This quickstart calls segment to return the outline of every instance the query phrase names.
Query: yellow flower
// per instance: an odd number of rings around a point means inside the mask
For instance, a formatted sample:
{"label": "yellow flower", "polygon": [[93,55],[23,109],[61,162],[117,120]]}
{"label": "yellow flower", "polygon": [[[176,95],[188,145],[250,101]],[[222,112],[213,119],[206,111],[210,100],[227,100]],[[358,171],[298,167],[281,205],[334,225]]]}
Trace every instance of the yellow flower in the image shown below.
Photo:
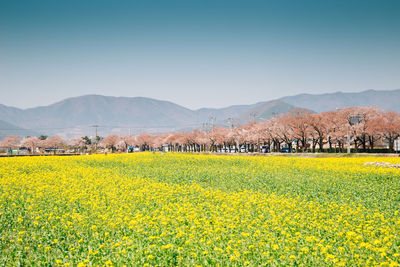
{"label": "yellow flower", "polygon": [[238,259],[236,255],[231,255],[230,257],[230,261],[237,261],[237,259]]}
{"label": "yellow flower", "polygon": [[[253,265],[263,261],[266,265],[287,264],[289,259],[299,265],[323,266],[329,264],[344,266],[351,265],[376,266],[382,263],[395,265],[400,256],[395,246],[400,242],[400,220],[396,211],[400,172],[398,168],[382,168],[363,164],[367,162],[384,161],[393,164],[400,163],[400,157],[377,157],[331,157],[317,158],[272,156],[264,157],[201,155],[173,153],[137,153],[59,157],[34,157],[0,158],[0,218],[14,218],[7,221],[2,230],[1,242],[16,253],[3,253],[3,260],[11,265],[16,265],[52,257],[55,265],[68,265],[67,259],[80,259],[79,267],[103,263],[120,266],[127,262],[133,265],[145,265],[156,260],[159,266],[171,265],[171,257],[176,257],[177,265],[191,265],[202,264],[205,257],[216,265],[225,258],[238,265]],[[260,133],[259,139],[265,138],[265,133]],[[386,192],[383,200],[380,192]],[[165,137],[165,142],[173,137]],[[62,236],[62,241],[54,238]],[[109,260],[105,255],[113,255]],[[138,257],[145,254],[144,260]]]}
{"label": "yellow flower", "polygon": [[307,247],[303,247],[301,250],[301,252],[305,253],[305,254],[309,252],[309,249]]}
{"label": "yellow flower", "polygon": [[161,246],[162,249],[169,249],[173,247],[173,246],[170,242],[169,244]]}

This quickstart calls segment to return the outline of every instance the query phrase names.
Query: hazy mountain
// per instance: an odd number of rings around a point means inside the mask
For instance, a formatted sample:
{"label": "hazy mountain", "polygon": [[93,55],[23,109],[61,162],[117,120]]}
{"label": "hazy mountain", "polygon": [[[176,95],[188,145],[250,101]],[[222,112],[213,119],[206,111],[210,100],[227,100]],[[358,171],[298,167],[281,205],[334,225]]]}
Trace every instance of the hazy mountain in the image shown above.
{"label": "hazy mountain", "polygon": [[[100,125],[99,130],[104,131],[125,134],[131,129],[132,133],[150,129],[154,131],[163,131],[163,129],[175,129],[175,127],[180,127],[196,124],[196,112],[170,102],[140,97],[129,98],[127,97],[114,97],[95,95],[88,95],[86,96],[76,97],[67,99],[48,106],[26,109],[24,110],[13,108],[6,109],[7,107],[3,105],[0,114],[0,120],[10,121],[21,127],[35,129],[52,135],[59,134],[67,137],[94,134],[92,125]],[[66,136],[64,133],[70,133]]]}
{"label": "hazy mountain", "polygon": [[[170,102],[140,97],[129,98],[127,97],[114,97],[95,95],[89,95],[80,97],[70,98],[52,105],[24,110],[28,115],[25,119],[24,123],[30,127],[34,125],[41,127],[45,127],[49,126],[56,127],[68,127],[77,125],[100,124],[123,126],[143,126],[158,127],[166,125],[176,125],[185,124],[189,122],[193,123],[194,112],[188,109]],[[32,120],[40,117],[40,121],[34,123]]]}
{"label": "hazy mountain", "polygon": [[279,100],[298,107],[309,109],[319,112],[334,110],[337,108],[341,108],[351,106],[362,106],[367,107],[376,106],[380,109],[400,112],[400,89],[396,90],[384,91],[369,90],[357,93],[345,93],[341,92],[315,95],[307,94],[302,94],[293,96],[289,96],[281,98]]}
{"label": "hazy mountain", "polygon": [[241,114],[238,118],[239,122],[241,123],[245,123],[248,121],[255,120],[259,121],[268,119],[275,116],[286,113],[295,108],[295,106],[293,106],[284,102],[277,100],[272,100],[274,101],[262,102],[258,103],[252,107],[252,108]]}
{"label": "hazy mountain", "polygon": [[217,121],[221,121],[225,120],[229,118],[237,118],[242,114],[257,105],[258,104],[254,104],[250,105],[235,105],[224,108],[204,108],[196,110],[196,112],[198,115],[199,121],[201,121],[206,122],[206,121],[211,119],[212,118],[216,119]]}
{"label": "hazy mountain", "polygon": [[24,129],[4,121],[0,120],[0,140],[2,140],[5,136],[10,135],[14,135],[23,137],[28,136],[38,136],[40,135],[36,132],[31,130]]}
{"label": "hazy mountain", "polygon": [[19,120],[24,117],[24,112],[22,109],[14,108],[16,107],[11,107],[1,104],[0,105],[0,120],[2,120],[10,122],[14,122]]}
{"label": "hazy mountain", "polygon": [[229,117],[236,118],[256,105],[238,105],[219,109],[205,108],[197,110],[191,110],[171,102],[141,97],[117,97],[94,95],[88,95],[67,99],[48,106],[25,109],[25,110],[0,105],[0,119],[11,122],[21,127],[33,129],[43,134],[50,135],[60,135],[66,138],[87,135],[94,135],[94,125],[98,125],[99,134],[106,135],[111,133],[122,134],[126,134],[130,133],[134,134],[146,131],[158,133],[161,132],[181,130],[183,129],[188,130],[195,128],[203,127],[205,123],[211,123],[211,117],[215,125],[220,124]]}
{"label": "hazy mountain", "polygon": [[[115,97],[95,95],[89,95],[67,99],[48,106],[25,109],[21,109],[0,105],[0,121],[14,125],[0,125],[0,129],[3,135],[13,133],[4,129],[15,129],[20,128],[31,129],[36,133],[48,135],[60,135],[67,138],[89,135],[94,135],[94,125],[98,125],[98,133],[103,136],[111,133],[122,134],[136,134],[146,131],[156,133],[181,130],[188,130],[198,127],[203,127],[206,123],[229,127],[233,121],[234,125],[243,124],[254,119],[259,121],[280,114],[288,112],[294,108],[298,107],[318,112],[331,110],[348,106],[376,106],[381,109],[400,111],[400,90],[388,91],[379,91],[369,90],[358,93],[339,93],[315,95],[305,94],[286,97],[276,100],[248,105],[236,105],[223,108],[204,108],[196,110],[189,109],[171,102],[141,97]],[[34,135],[27,132],[22,135]]]}

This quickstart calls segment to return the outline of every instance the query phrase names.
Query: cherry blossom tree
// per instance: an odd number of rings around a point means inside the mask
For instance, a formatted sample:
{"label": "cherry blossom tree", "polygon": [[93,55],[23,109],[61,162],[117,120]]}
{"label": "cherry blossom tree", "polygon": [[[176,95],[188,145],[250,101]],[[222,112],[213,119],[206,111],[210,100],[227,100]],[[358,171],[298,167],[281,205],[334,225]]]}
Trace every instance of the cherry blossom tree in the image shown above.
{"label": "cherry blossom tree", "polygon": [[271,150],[271,145],[275,132],[274,134],[273,124],[272,120],[267,120],[269,121],[265,121],[258,124],[258,134],[260,135],[264,145],[267,145]]}
{"label": "cherry blossom tree", "polygon": [[116,150],[116,147],[119,141],[120,141],[120,137],[114,134],[112,134],[108,136],[101,142],[101,146],[102,146],[109,149],[113,152]]}
{"label": "cherry blossom tree", "polygon": [[[233,152],[244,146],[247,152],[257,152],[261,145],[267,145],[271,150],[280,152],[282,144],[286,144],[291,152],[293,142],[297,141],[297,148],[301,147],[304,153],[311,143],[313,153],[318,146],[320,152],[324,151],[324,145],[329,144],[329,152],[343,152],[348,138],[357,150],[361,147],[364,152],[368,149],[373,150],[377,140],[381,139],[387,142],[391,151],[393,151],[394,141],[400,134],[400,115],[396,112],[384,112],[375,108],[355,107],[349,107],[343,109],[315,114],[303,109],[294,109],[286,114],[260,122],[253,121],[245,125],[229,129],[215,126],[212,130],[203,131],[197,128],[191,132],[177,133],[167,133],[155,135],[145,133],[135,136],[124,136],[110,135],[100,144],[114,151],[116,148],[124,149],[130,146],[138,146],[144,151],[168,145],[168,151],[195,152],[203,152],[208,151],[215,152],[223,150]],[[44,148],[57,148],[64,145],[64,141],[59,137],[53,137],[40,141],[36,138],[25,138],[22,144],[32,150],[37,146]],[[18,137],[8,137],[0,144],[10,147],[16,147],[20,144]],[[73,139],[67,144],[72,147],[83,147],[81,139]]]}
{"label": "cherry blossom tree", "polygon": [[214,127],[212,131],[209,136],[209,137],[216,147],[216,151],[220,150],[221,152],[223,148],[228,146],[228,134],[230,131],[230,129],[223,128],[219,127]]}
{"label": "cherry blossom tree", "polygon": [[195,134],[195,141],[196,143],[199,147],[199,152],[203,152],[207,151],[208,146],[209,147],[211,143],[207,132],[203,132],[199,130],[197,130]]}
{"label": "cherry blossom tree", "polygon": [[291,111],[291,119],[289,123],[293,131],[293,135],[296,139],[298,143],[301,143],[301,147],[303,152],[305,152],[306,151],[308,142],[307,143],[310,126],[310,118],[311,112],[308,111],[303,109],[295,109]]}
{"label": "cherry blossom tree", "polygon": [[1,147],[4,147],[10,149],[14,149],[19,147],[21,140],[19,136],[6,136],[2,141],[0,144]]}
{"label": "cherry blossom tree", "polygon": [[21,146],[28,148],[29,148],[30,152],[30,153],[34,154],[36,149],[39,145],[41,141],[39,138],[35,137],[27,137],[23,139],[21,143]]}
{"label": "cherry blossom tree", "polygon": [[[323,112],[325,113],[314,114],[310,114],[309,119],[310,131],[312,136],[316,136],[316,139],[318,143],[320,152],[323,152],[324,145],[328,141],[326,141],[328,133],[328,127],[332,118],[331,113],[327,112]],[[313,153],[315,150],[315,148],[313,144]],[[314,137],[313,140],[315,140]]]}
{"label": "cherry blossom tree", "polygon": [[52,149],[55,155],[57,150],[58,149],[66,145],[66,142],[59,136],[54,136],[52,137],[51,137],[41,141],[39,145],[40,146],[43,148]]}
{"label": "cherry blossom tree", "polygon": [[169,137],[166,137],[165,141],[169,146],[168,150],[171,151],[180,151],[181,147],[180,139],[181,135],[180,133],[172,133],[167,136]]}
{"label": "cherry blossom tree", "polygon": [[332,152],[334,148],[336,153],[337,151],[338,148],[339,152],[343,152],[344,150],[344,145],[347,134],[348,124],[346,115],[342,112],[335,111],[331,111],[329,112],[325,112],[325,116],[326,116],[328,121],[327,126],[327,141],[329,145],[329,151]]}
{"label": "cherry blossom tree", "polygon": [[387,111],[389,112],[383,112],[381,117],[379,121],[375,121],[378,125],[379,131],[383,137],[388,143],[389,150],[390,152],[394,152],[394,141],[398,138],[400,137],[400,114],[396,112],[392,111]]}
{"label": "cherry blossom tree", "polygon": [[274,134],[277,135],[279,141],[285,142],[289,148],[289,152],[292,152],[292,145],[294,138],[295,140],[294,132],[292,126],[293,114],[288,113],[276,118],[276,122],[274,126]]}
{"label": "cherry blossom tree", "polygon": [[67,142],[67,145],[71,148],[75,150],[73,151],[84,151],[87,147],[87,146],[91,144],[87,144],[87,140],[82,137],[83,138],[78,138],[72,139]]}
{"label": "cherry blossom tree", "polygon": [[120,138],[119,137],[119,141],[116,143],[115,148],[119,150],[126,150],[127,147],[125,142],[124,139]]}
{"label": "cherry blossom tree", "polygon": [[141,134],[136,137],[138,145],[140,146],[142,151],[144,151],[149,150],[152,146],[153,148],[154,136],[148,133],[144,133],[142,134]]}

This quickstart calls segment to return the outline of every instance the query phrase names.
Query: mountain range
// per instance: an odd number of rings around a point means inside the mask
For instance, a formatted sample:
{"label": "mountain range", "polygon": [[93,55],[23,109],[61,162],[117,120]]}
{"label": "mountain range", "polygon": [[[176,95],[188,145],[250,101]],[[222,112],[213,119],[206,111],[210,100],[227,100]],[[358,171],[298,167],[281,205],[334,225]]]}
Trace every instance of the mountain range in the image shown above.
{"label": "mountain range", "polygon": [[275,100],[246,105],[236,105],[223,108],[203,108],[196,110],[189,109],[171,102],[142,97],[118,97],[95,95],[88,95],[66,99],[51,105],[25,109],[21,109],[0,104],[0,140],[6,135],[32,136],[41,134],[48,135],[60,135],[65,138],[72,138],[86,135],[93,136],[96,129],[99,135],[107,135],[111,133],[120,134],[135,134],[143,132],[150,132],[157,133],[171,131],[191,130],[195,128],[203,128],[218,125],[225,127],[246,123],[250,120],[265,120],[277,114],[283,114],[295,108],[301,108],[316,112],[322,112],[350,106],[376,106],[381,109],[400,112],[400,89],[389,91],[383,91],[369,90],[357,93],[345,93],[341,92],[326,94],[303,94],[285,97]]}
{"label": "mountain range", "polygon": [[41,135],[39,133],[32,130],[22,128],[7,122],[0,120],[0,140],[1,140],[8,135],[30,136],[37,136]]}

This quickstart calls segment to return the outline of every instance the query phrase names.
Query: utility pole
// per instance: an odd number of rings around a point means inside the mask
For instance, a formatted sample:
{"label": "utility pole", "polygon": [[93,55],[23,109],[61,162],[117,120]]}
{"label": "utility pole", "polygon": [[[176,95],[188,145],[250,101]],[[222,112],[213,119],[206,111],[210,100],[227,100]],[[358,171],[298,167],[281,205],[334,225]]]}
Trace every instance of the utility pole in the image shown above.
{"label": "utility pole", "polygon": [[252,122],[255,122],[256,120],[257,113],[253,112],[251,112],[250,115],[251,118],[252,116]]}
{"label": "utility pole", "polygon": [[97,129],[99,126],[100,125],[92,125],[91,128],[92,126],[95,130],[94,145],[95,143],[95,151],[97,151],[97,138],[98,134]]}
{"label": "utility pole", "polygon": [[[348,121],[347,128],[348,126],[347,137],[347,153],[350,154],[350,141],[351,143],[350,136],[350,126],[361,123],[362,119],[362,114],[353,114],[348,116]],[[356,142],[355,145],[356,147]]]}
{"label": "utility pole", "polygon": [[215,119],[214,115],[211,115],[209,118],[211,126],[211,131],[215,130],[214,129],[214,125]]}
{"label": "utility pole", "polygon": [[230,128],[233,129],[234,127],[234,120],[231,116],[230,118],[227,119],[230,121]]}
{"label": "utility pole", "polygon": [[348,124],[347,127],[347,154],[350,154],[351,150],[350,149],[350,124]]}
{"label": "utility pole", "polygon": [[91,128],[92,126],[95,130],[95,139],[97,136],[97,128],[100,126],[98,125],[92,125]]}
{"label": "utility pole", "polygon": [[205,132],[210,132],[209,126],[210,125],[206,122],[202,124],[202,130]]}

